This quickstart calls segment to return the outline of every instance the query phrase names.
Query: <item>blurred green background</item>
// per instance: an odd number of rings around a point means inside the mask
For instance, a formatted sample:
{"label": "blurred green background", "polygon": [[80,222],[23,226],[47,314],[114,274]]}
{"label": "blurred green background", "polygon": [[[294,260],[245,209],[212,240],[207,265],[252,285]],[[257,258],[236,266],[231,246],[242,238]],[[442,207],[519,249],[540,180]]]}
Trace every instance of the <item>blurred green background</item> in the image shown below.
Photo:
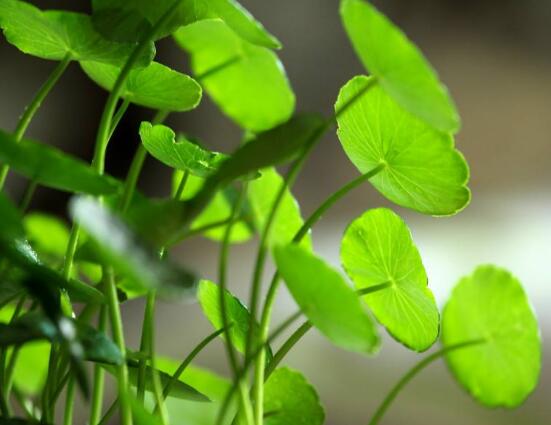
{"label": "blurred green background", "polygon": [[[432,366],[410,384],[387,414],[384,424],[547,425],[551,416],[551,372],[548,367],[551,332],[551,274],[547,268],[551,257],[551,0],[500,1],[488,0],[435,0],[374,2],[422,48],[456,99],[464,124],[456,142],[470,163],[473,198],[470,207],[456,217],[435,219],[393,207],[409,224],[422,255],[432,287],[441,306],[458,277],[470,273],[476,264],[492,262],[508,268],[523,281],[540,321],[544,343],[543,366],[540,386],[521,408],[511,411],[485,409],[476,404],[455,384],[442,362]],[[363,72],[340,25],[337,0],[245,0],[241,2],[283,42],[284,48],[280,53],[297,96],[298,110],[330,112],[339,89],[350,77]],[[327,425],[365,424],[374,408],[396,381],[419,357],[387,338],[378,358],[366,358],[335,349],[314,331],[288,356],[287,364],[303,371],[316,387],[327,409]],[[106,95],[83,75],[78,66],[73,64],[39,113],[28,134],[86,159],[91,158],[96,126]],[[11,130],[22,110],[54,64],[24,55],[0,38],[0,127]],[[343,153],[335,136],[331,134],[318,146],[294,191],[307,215],[327,196],[357,173]],[[197,305],[158,304],[158,342],[160,354],[181,358],[211,329]],[[340,238],[347,223],[367,209],[389,204],[367,185],[355,191],[324,218],[313,233],[316,250],[337,266]],[[230,152],[239,142],[241,132],[206,99],[195,112],[171,116],[168,123],[176,129],[200,136],[212,148]],[[137,142],[138,121],[151,118],[151,112],[131,107],[109,149],[108,170],[116,176],[124,176]],[[197,238],[174,251],[174,256],[215,278],[217,245]],[[255,246],[254,242],[233,249],[231,289],[246,298]],[[163,195],[169,192],[170,173],[157,162],[149,160],[140,187],[150,195]],[[41,188],[32,207],[65,215],[65,195]],[[158,59],[184,72],[188,67],[186,58],[169,39],[158,44]],[[138,331],[143,305],[138,301],[125,304],[124,313],[130,345],[138,345]],[[212,345],[199,360],[199,364],[223,373],[227,371],[220,343]],[[33,1],[42,8],[89,9],[85,2]],[[292,299],[283,291],[275,315],[275,321],[296,310]],[[22,192],[22,181],[12,177],[8,190],[16,197]]]}

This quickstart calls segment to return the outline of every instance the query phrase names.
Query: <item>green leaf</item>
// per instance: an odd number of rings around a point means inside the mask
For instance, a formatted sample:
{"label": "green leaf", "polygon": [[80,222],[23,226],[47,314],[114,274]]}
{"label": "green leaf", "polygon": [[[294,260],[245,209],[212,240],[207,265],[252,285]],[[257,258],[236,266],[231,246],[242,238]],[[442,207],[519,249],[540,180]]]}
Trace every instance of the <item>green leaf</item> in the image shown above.
{"label": "green leaf", "polygon": [[97,330],[90,326],[79,322],[76,322],[78,337],[85,351],[85,359],[93,362],[97,362],[106,364],[119,365],[123,363],[124,358],[117,345],[102,332]]}
{"label": "green leaf", "polygon": [[135,399],[133,395],[128,395],[130,402],[132,413],[133,420],[136,425],[162,425],[160,418],[147,410],[142,403]]}
{"label": "green leaf", "polygon": [[119,183],[112,178],[99,174],[86,163],[78,159],[71,157],[59,150],[43,144],[28,140],[24,140],[20,143],[16,143],[13,136],[0,130],[0,161],[8,165],[17,172],[32,180],[34,180],[41,185],[64,191],[84,193],[94,195],[102,195],[114,193],[119,190]]}
{"label": "green leaf", "polygon": [[37,425],[40,423],[39,422],[21,418],[0,418],[0,425]]}
{"label": "green leaf", "polygon": [[[231,325],[229,332],[233,346],[241,353],[245,353],[247,339],[249,330],[250,314],[247,308],[241,302],[241,301],[227,290],[225,290],[224,297],[227,308],[228,323]],[[223,324],[219,300],[219,286],[212,282],[207,280],[202,280],[199,285],[198,298],[204,314],[216,330],[223,328]],[[271,350],[267,349],[268,357],[271,357]],[[226,339],[226,331],[220,335]]]}
{"label": "green leaf", "polygon": [[284,69],[276,54],[267,48],[256,46],[239,37],[221,20],[206,20],[182,28],[174,34],[177,43],[191,55],[191,63],[193,71],[207,92],[222,111],[242,127],[256,132],[266,130],[288,120],[294,110],[295,98]]}
{"label": "green leaf", "polygon": [[168,261],[161,261],[154,249],[147,247],[127,226],[122,220],[96,201],[88,198],[78,197],[73,199],[70,205],[70,212],[74,220],[80,224],[97,244],[102,261],[111,265],[120,273],[126,276],[144,288],[157,288],[162,291],[184,298],[193,296],[195,292],[196,280],[195,276],[188,271]]}
{"label": "green leaf", "polygon": [[201,177],[206,177],[216,170],[220,161],[225,160],[228,156],[215,152],[211,152],[188,140],[183,136],[176,136],[173,130],[166,126],[162,125],[153,125],[148,122],[142,122],[139,131],[142,143],[147,151],[154,157],[168,166],[179,170],[188,171],[192,174]]}
{"label": "green leaf", "polygon": [[288,368],[278,368],[270,376],[265,386],[264,407],[265,414],[270,416],[265,418],[264,425],[287,425],[291,424],[312,425],[319,425],[323,424],[325,416],[324,410],[320,402],[319,397],[314,388],[308,382],[301,373]]}
{"label": "green leaf", "polygon": [[41,213],[32,212],[24,217],[24,225],[27,236],[30,243],[40,256],[53,256],[57,258],[63,258],[65,254],[66,249],[69,238],[69,231],[65,223],[60,219],[54,216]]}
{"label": "green leaf", "polygon": [[534,313],[520,282],[508,271],[489,265],[477,267],[472,275],[462,278],[455,287],[444,309],[442,321],[442,337],[444,346],[448,347],[458,343],[469,341],[483,340],[483,343],[449,352],[447,356],[448,365],[458,382],[476,399],[483,404],[491,407],[502,406],[512,408],[521,404],[537,385],[541,367],[541,346],[540,333]]}
{"label": "green leaf", "polygon": [[[194,0],[193,2],[187,1],[182,1],[171,18],[167,20],[155,34],[155,38],[161,38],[171,34],[180,27],[191,24],[198,21],[217,18],[222,20],[242,38],[252,43],[271,48],[277,48],[281,46],[278,40],[264,29],[262,25],[257,21],[236,0]],[[92,5],[94,12],[94,22],[97,28],[106,36],[113,39],[137,41],[159,21],[167,11],[174,4],[174,0],[157,0],[153,3],[148,0],[93,0]]]}
{"label": "green leaf", "polygon": [[[261,177],[249,183],[248,192],[248,197],[252,212],[253,217],[257,230],[263,229],[269,216],[274,201],[284,181],[274,168],[268,168],[261,171]],[[288,187],[285,191],[277,213],[274,219],[268,241],[269,246],[286,244],[290,243],[295,235],[302,226],[304,222],[301,216],[299,204],[293,196]],[[311,250],[312,244],[310,235],[309,234],[301,241],[300,245]]]}
{"label": "green leaf", "polygon": [[0,227],[0,236],[7,241],[12,241],[18,239],[25,239],[25,231],[20,213],[10,200],[2,193],[0,193],[0,221],[2,224]]}
{"label": "green leaf", "polygon": [[[134,48],[136,43],[119,43],[107,40],[100,35],[94,28],[90,17],[83,14],[57,10],[43,11],[24,1],[12,0],[0,0],[0,26],[3,30],[6,39],[24,53],[50,60],[60,60],[69,54],[73,60],[80,61],[88,60],[112,64],[123,64]],[[155,52],[153,43],[137,60],[136,66],[145,66],[153,59]]]}
{"label": "green leaf", "polygon": [[[196,108],[201,99],[202,90],[199,84],[192,78],[157,62],[152,62],[148,66],[131,70],[122,87],[121,97],[133,103],[150,108],[169,111],[186,111]],[[88,76],[101,87],[110,92],[113,87],[122,68],[112,65],[88,61],[81,63],[81,67]]]}
{"label": "green leaf", "polygon": [[372,5],[362,0],[342,0],[340,12],[347,33],[359,58],[363,64],[388,94],[406,110],[440,131],[456,133],[460,126],[460,118],[445,86],[440,83],[435,72],[416,46],[408,40],[406,36]]}
{"label": "green leaf", "polygon": [[278,246],[274,248],[274,255],[278,270],[284,279],[291,294],[307,318],[334,344],[347,350],[363,353],[375,353],[379,346],[379,338],[373,323],[361,304],[360,299],[339,273],[313,254],[294,244],[286,246]]}
{"label": "green leaf", "polygon": [[[344,112],[338,118],[338,137],[347,155],[361,173],[365,173],[382,164],[386,167],[369,181],[386,197],[397,204],[426,214],[439,215],[448,215],[455,214],[466,206],[470,199],[470,192],[466,185],[469,178],[468,167],[461,153],[455,149],[453,137],[435,130],[411,115],[390,98],[380,86],[374,85]],[[334,109],[338,110],[349,100],[371,83],[370,77],[358,76],[351,79],[341,90]]]}
{"label": "green leaf", "polygon": [[387,283],[390,285],[362,297],[378,320],[384,325],[392,336],[409,348],[416,351],[423,351],[429,348],[437,339],[439,332],[439,314],[433,294],[427,286],[427,277],[418,251],[413,242],[411,234],[405,222],[397,215],[389,209],[380,208],[368,211],[352,222],[348,227],[343,237],[341,249],[341,261],[348,275],[359,290]]}

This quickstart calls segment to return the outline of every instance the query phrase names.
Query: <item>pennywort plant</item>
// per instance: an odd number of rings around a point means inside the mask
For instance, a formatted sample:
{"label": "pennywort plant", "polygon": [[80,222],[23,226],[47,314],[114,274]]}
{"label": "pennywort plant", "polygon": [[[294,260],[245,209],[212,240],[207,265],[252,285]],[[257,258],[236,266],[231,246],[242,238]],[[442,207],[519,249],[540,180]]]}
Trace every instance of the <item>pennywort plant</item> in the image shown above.
{"label": "pennywort plant", "polygon": [[[300,372],[283,366],[286,355],[313,327],[337,347],[370,357],[378,353],[383,329],[410,351],[421,353],[439,345],[401,378],[375,412],[366,412],[365,424],[377,424],[406,384],[433,361],[444,358],[455,380],[483,405],[513,407],[520,405],[537,385],[541,358],[538,324],[520,282],[504,268],[484,264],[458,281],[441,313],[430,289],[421,256],[405,221],[389,208],[374,208],[351,220],[341,240],[342,273],[315,254],[310,233],[327,210],[365,182],[395,204],[423,214],[446,216],[460,212],[470,201],[468,165],[453,143],[461,122],[451,98],[426,59],[397,27],[365,0],[341,0],[341,22],[367,75],[353,76],[335,96],[334,111],[328,116],[294,112],[295,96],[276,53],[281,43],[235,0],[91,0],[91,15],[64,11],[44,11],[22,0],[0,0],[0,22],[6,41],[24,53],[57,63],[12,131],[0,131],[1,188],[10,170],[28,179],[28,187],[19,206],[2,194],[0,198],[0,317],[0,422],[4,424],[72,423],[76,393],[80,392],[86,401],[89,425],[105,424],[116,415],[122,425],[179,424],[320,425],[325,414],[315,389]],[[26,129],[68,66],[77,66],[109,94],[98,129],[90,165],[45,144],[25,138]],[[291,190],[311,152],[325,133],[334,132],[358,174],[304,219]],[[155,311],[157,299],[197,300],[213,329],[183,360],[161,357],[155,347]],[[194,137],[177,132],[162,123],[169,114],[188,111],[199,105],[204,91],[244,132],[232,152],[215,153]],[[104,168],[107,144],[130,103],[153,109],[152,119],[135,126],[141,142],[124,182],[107,175]],[[216,283],[171,258],[171,249],[194,236],[208,237],[220,244]],[[242,301],[230,292],[228,257],[232,244],[250,241],[256,234],[258,247],[251,276],[249,300]],[[175,171],[168,198],[150,199],[138,191],[137,182],[148,154]],[[74,194],[67,209],[72,220],[70,229],[60,218],[27,209],[38,184]],[[156,40],[170,36],[191,59],[192,77],[154,61]],[[121,312],[126,301],[145,297],[140,347],[127,347]],[[203,348],[222,337],[230,372],[225,378],[193,364]],[[283,282],[297,303],[297,312],[281,323],[272,323],[271,312]],[[117,382],[117,397],[109,402],[104,393],[108,374]],[[276,273],[265,283],[265,264],[272,257]],[[284,176],[275,167],[288,165]],[[285,341],[281,335],[295,329]]]}

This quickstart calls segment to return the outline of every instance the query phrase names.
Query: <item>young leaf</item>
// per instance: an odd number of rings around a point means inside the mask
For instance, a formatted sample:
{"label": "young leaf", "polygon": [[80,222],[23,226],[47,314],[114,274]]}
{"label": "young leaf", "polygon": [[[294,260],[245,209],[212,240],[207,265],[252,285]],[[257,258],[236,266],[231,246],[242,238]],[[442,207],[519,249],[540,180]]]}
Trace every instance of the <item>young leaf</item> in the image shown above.
{"label": "young leaf", "polygon": [[541,366],[541,350],[540,331],[533,311],[520,282],[508,271],[489,265],[478,267],[471,276],[464,277],[458,283],[444,309],[442,321],[442,336],[444,347],[467,341],[483,340],[481,344],[449,352],[446,359],[451,370],[458,382],[476,399],[483,404],[491,407],[502,406],[511,408],[520,405],[533,390],[537,384]]}
{"label": "young leaf", "polygon": [[25,215],[23,221],[27,237],[31,245],[37,252],[39,256],[53,256],[57,258],[62,258],[65,254],[66,249],[69,238],[69,231],[65,223],[55,216],[35,212]]}
{"label": "young leaf", "polygon": [[180,29],[174,35],[178,44],[191,55],[191,61],[193,72],[221,110],[243,128],[257,132],[266,130],[288,120],[294,111],[295,98],[284,69],[276,54],[267,48],[256,46],[239,37],[221,20],[204,20]]}
{"label": "young leaf", "polygon": [[285,246],[278,246],[274,248],[274,256],[278,269],[286,283],[293,297],[307,318],[334,344],[347,350],[363,353],[375,353],[379,346],[379,339],[376,329],[369,316],[364,310],[358,297],[353,289],[349,287],[341,275],[322,260],[298,245],[293,244]]}
{"label": "young leaf", "polygon": [[[248,197],[252,212],[253,217],[257,230],[263,229],[270,213],[272,205],[283,182],[282,178],[274,168],[266,168],[261,171],[261,177],[249,183]],[[274,220],[268,240],[269,246],[286,244],[291,243],[294,236],[304,223],[300,213],[300,208],[298,203],[293,196],[290,190],[286,189],[277,213]],[[310,234],[301,240],[301,245],[305,248],[311,249],[312,245]]]}
{"label": "young leaf", "polygon": [[270,376],[265,385],[264,408],[265,414],[264,425],[287,425],[291,424],[312,425],[322,425],[324,421],[325,415],[324,410],[320,402],[319,397],[314,388],[308,382],[301,373],[288,368],[278,368]]}
{"label": "young leaf", "polygon": [[[271,48],[279,48],[280,44],[276,38],[267,32],[259,22],[235,0],[194,0],[193,2],[181,1],[175,12],[159,29],[154,38],[161,38],[171,34],[180,27],[202,20],[218,18],[222,20],[242,38],[252,43]],[[93,0],[92,4],[95,25],[105,36],[112,39],[137,41],[159,21],[174,4],[174,0],[157,0],[153,2],[146,0]]]}
{"label": "young leaf", "polygon": [[389,286],[362,297],[376,317],[387,329],[392,336],[400,342],[415,351],[423,351],[429,348],[437,339],[439,331],[439,314],[433,294],[427,286],[427,277],[418,251],[412,240],[411,234],[404,221],[389,209],[380,208],[368,211],[351,223],[344,234],[341,249],[341,259],[344,269],[359,290],[376,286],[387,282]]}
{"label": "young leaf", "polygon": [[[422,213],[436,215],[448,215],[455,214],[466,206],[470,199],[470,192],[466,185],[469,178],[468,166],[460,152],[455,149],[453,137],[435,130],[413,116],[403,109],[377,85],[373,85],[367,92],[338,117],[338,137],[347,155],[361,173],[365,173],[382,164],[386,167],[369,181],[386,197],[399,205],[413,209]],[[370,77],[356,76],[341,89],[334,109],[338,110],[349,100],[371,83]]]}
{"label": "young leaf", "polygon": [[409,41],[406,36],[372,5],[363,0],[342,0],[340,12],[347,33],[361,62],[388,94],[406,110],[441,131],[455,133],[459,129],[460,121],[457,111],[444,85],[440,83],[435,72],[414,44]]}
{"label": "young leaf", "polygon": [[[64,11],[42,11],[25,1],[11,0],[0,0],[0,25],[7,40],[25,53],[45,59],[56,60],[62,60],[66,55],[70,55],[72,60],[81,61],[88,60],[112,64],[123,64],[134,48],[136,43],[118,43],[104,39],[94,28],[90,17],[83,14]],[[145,66],[153,59],[155,52],[154,46],[152,43],[147,50],[139,57],[136,63],[137,66]]]}
{"label": "young leaf", "polygon": [[[170,111],[186,111],[196,108],[201,99],[202,90],[198,83],[190,77],[157,62],[152,62],[146,67],[132,69],[122,87],[121,97],[135,104],[155,109]],[[121,70],[120,67],[98,62],[81,62],[81,67],[90,78],[104,89],[110,91],[113,87]]]}
{"label": "young leaf", "polygon": [[94,195],[104,195],[113,193],[119,190],[119,183],[114,179],[104,175],[100,175],[87,164],[80,160],[69,156],[61,151],[52,147],[29,140],[24,140],[20,143],[16,143],[13,136],[0,130],[0,162],[7,164],[14,170],[28,178],[44,186],[65,191],[83,193]]}
{"label": "young leaf", "polygon": [[97,244],[102,260],[111,265],[120,273],[135,281],[144,288],[158,288],[162,291],[168,291],[182,297],[194,296],[196,279],[192,273],[166,261],[161,261],[153,249],[148,249],[130,229],[117,217],[107,209],[94,200],[82,197],[73,199],[70,206],[70,212],[74,220],[80,224],[90,235]]}
{"label": "young leaf", "polygon": [[153,125],[148,122],[142,122],[140,126],[139,132],[142,143],[147,151],[154,157],[170,167],[184,171],[188,171],[192,174],[201,177],[205,177],[209,175],[217,169],[219,163],[227,158],[226,155],[215,152],[211,152],[189,141],[183,136],[177,137],[173,130],[166,126],[162,125]]}

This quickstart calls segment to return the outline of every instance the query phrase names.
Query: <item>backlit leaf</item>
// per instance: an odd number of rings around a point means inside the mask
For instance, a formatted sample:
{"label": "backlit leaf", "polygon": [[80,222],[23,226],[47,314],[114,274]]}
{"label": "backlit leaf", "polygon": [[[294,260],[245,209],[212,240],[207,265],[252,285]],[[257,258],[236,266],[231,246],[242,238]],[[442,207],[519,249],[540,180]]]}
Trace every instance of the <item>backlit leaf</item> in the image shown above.
{"label": "backlit leaf", "polygon": [[441,131],[454,133],[459,129],[460,121],[458,114],[445,86],[440,83],[436,74],[417,47],[408,40],[406,36],[372,5],[363,0],[341,0],[341,16],[348,35],[362,63],[387,93],[404,108],[430,125]]}
{"label": "backlit leaf", "polygon": [[[413,209],[422,213],[436,215],[448,215],[455,214],[466,206],[470,199],[470,192],[466,185],[469,178],[468,167],[461,153],[455,149],[453,137],[435,130],[413,116],[402,108],[377,85],[373,85],[360,98],[338,117],[338,137],[347,155],[361,173],[365,173],[382,164],[385,168],[369,180],[385,197],[399,205]],[[341,89],[335,107],[336,111],[373,81],[369,77],[356,76]]]}
{"label": "backlit leaf", "polygon": [[268,48],[256,46],[239,37],[221,20],[204,20],[180,29],[174,35],[179,45],[191,55],[191,62],[193,71],[207,92],[221,109],[226,114],[242,127],[256,132],[266,130],[286,121],[292,114],[296,102],[283,67],[276,54]]}
{"label": "backlit leaf", "polygon": [[[147,67],[133,69],[129,74],[122,87],[121,97],[133,103],[154,109],[170,111],[185,111],[193,109],[199,104],[202,94],[201,88],[197,82],[190,77],[157,62],[152,62]],[[121,69],[112,65],[89,61],[81,63],[81,67],[91,79],[103,88],[109,91],[113,88]]]}
{"label": "backlit leaf", "polygon": [[418,251],[412,240],[411,234],[404,221],[390,210],[382,208],[370,210],[355,220],[348,226],[343,238],[341,249],[341,260],[345,270],[355,284],[356,288],[360,290],[385,283],[389,286],[366,295],[362,296],[376,317],[399,342],[416,351],[423,351],[429,348],[437,339],[439,331],[439,314],[433,294],[427,286],[427,277]]}
{"label": "backlit leaf", "polygon": [[278,246],[274,248],[274,255],[278,270],[285,281],[290,292],[302,311],[311,322],[317,328],[334,344],[347,350],[363,353],[374,353],[378,349],[379,339],[374,325],[361,304],[360,299],[340,274],[321,259],[297,245],[293,244],[286,246]]}
{"label": "backlit leaf", "polygon": [[449,352],[447,356],[447,362],[456,379],[476,399],[483,404],[491,407],[502,406],[511,408],[521,404],[537,385],[541,367],[541,348],[540,333],[534,313],[520,282],[510,272],[493,266],[487,265],[478,267],[472,275],[462,278],[455,287],[444,309],[442,321],[442,336],[444,346],[470,341],[483,340],[483,343]]}

